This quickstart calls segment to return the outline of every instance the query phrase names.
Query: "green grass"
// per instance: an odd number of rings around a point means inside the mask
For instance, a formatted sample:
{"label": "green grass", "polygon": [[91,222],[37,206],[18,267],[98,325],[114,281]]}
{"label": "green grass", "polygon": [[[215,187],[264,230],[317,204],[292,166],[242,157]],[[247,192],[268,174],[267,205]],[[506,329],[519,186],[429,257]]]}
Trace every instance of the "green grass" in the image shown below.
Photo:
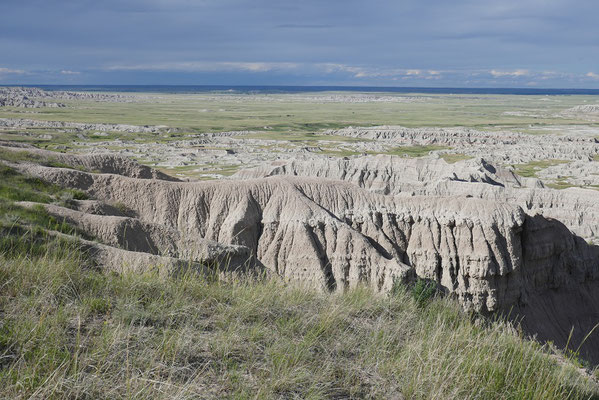
{"label": "green grass", "polygon": [[75,241],[58,240],[45,232],[49,230],[78,234],[72,227],[48,215],[42,208],[29,209],[17,206],[16,199],[59,203],[66,192],[60,188],[20,174],[9,167],[0,169],[2,186],[19,190],[0,190],[0,398],[129,398],[180,398],[385,398],[401,396],[418,399],[508,398],[553,399],[599,398],[598,386],[578,371],[575,363],[550,356],[548,347],[527,340],[502,321],[480,323],[462,311],[454,301],[437,296],[436,288],[427,281],[418,281],[411,289],[398,284],[389,296],[361,287],[342,294],[330,294],[289,286],[275,279],[239,279],[227,282],[190,272],[176,277],[161,276],[159,272],[114,274],[97,269]]}
{"label": "green grass", "polygon": [[599,154],[598,154],[593,157],[593,161],[598,161],[599,163]]}
{"label": "green grass", "polygon": [[[22,137],[19,140],[70,146],[73,140],[91,142],[119,138],[138,142],[179,140],[191,133],[248,130],[258,131],[257,135],[276,140],[288,137],[293,140],[321,140],[312,134],[328,129],[334,129],[351,126],[398,125],[409,127],[437,126],[444,127],[464,126],[485,130],[505,129],[529,132],[531,127],[542,128],[553,125],[566,126],[581,125],[581,120],[563,118],[558,114],[563,110],[588,101],[595,101],[593,96],[557,96],[549,98],[545,96],[451,95],[433,95],[413,94],[419,101],[392,103],[322,103],[314,100],[298,101],[287,95],[268,95],[275,101],[263,101],[263,96],[245,96],[241,102],[236,95],[192,94],[188,95],[160,94],[160,100],[120,103],[85,101],[64,101],[69,107],[57,109],[44,108],[25,117],[41,120],[95,123],[117,123],[139,125],[164,125],[182,130],[165,136],[152,134],[136,134],[113,132],[107,137],[94,137],[90,131],[87,139],[78,139],[74,132],[52,132],[53,140]],[[24,118],[23,114],[12,108],[3,108],[0,112],[0,117],[13,118]],[[47,129],[29,129],[33,133],[48,133]],[[525,112],[522,116],[506,115],[510,111]],[[526,112],[542,116],[525,116]],[[386,96],[398,96],[389,92]],[[330,94],[320,92],[317,96]],[[586,126],[593,123],[585,121]]]}
{"label": "green grass", "polygon": [[[66,205],[73,199],[83,199],[87,197],[85,193],[75,190],[61,188],[38,179],[21,174],[9,167],[0,164],[0,251],[7,251],[18,252],[17,250],[38,254],[44,252],[47,248],[48,237],[43,235],[46,230],[56,231],[70,235],[88,237],[61,219],[53,217],[45,210],[41,204],[54,203]],[[39,203],[40,205],[32,207],[22,207],[18,203],[24,201]]]}
{"label": "green grass", "polygon": [[0,307],[3,316],[0,325],[0,398],[91,398],[95,399],[202,398],[385,398],[444,399],[561,399],[598,398],[597,387],[568,362],[558,362],[538,344],[525,340],[503,323],[477,324],[454,303],[431,294],[426,284],[410,291],[398,285],[392,295],[379,295],[361,287],[342,294],[328,294],[288,286],[273,280],[240,280],[227,283],[193,274],[169,279],[153,273],[115,275],[87,267],[86,257],[75,250],[65,253],[60,246],[36,257],[9,257],[0,254]]}
{"label": "green grass", "polygon": [[85,169],[79,166],[75,166],[58,161],[56,158],[38,154],[27,151],[12,151],[0,148],[0,160],[3,160],[11,162],[30,162],[46,166],[58,168],[65,168],[83,170]]}
{"label": "green grass", "polygon": [[560,190],[562,189],[566,189],[572,187],[581,187],[578,185],[572,184],[567,180],[572,177],[560,177],[553,182],[549,183],[546,184],[546,186],[551,188]]}
{"label": "green grass", "polygon": [[395,155],[413,157],[420,157],[427,156],[431,151],[444,150],[449,148],[445,146],[427,145],[417,145],[415,146],[403,146],[394,148],[382,154]]}
{"label": "green grass", "polygon": [[570,162],[566,160],[550,159],[545,160],[533,161],[525,164],[521,164],[513,165],[515,172],[519,175],[523,177],[537,177],[538,172],[549,167]]}
{"label": "green grass", "polygon": [[349,157],[357,155],[362,154],[361,152],[344,149],[333,148],[327,147],[323,147],[321,152],[320,153],[320,154],[331,155],[329,156],[340,157]]}
{"label": "green grass", "polygon": [[15,202],[18,201],[28,201],[40,203],[46,203],[62,201],[67,201],[71,199],[82,200],[87,198],[86,194],[77,190],[59,188],[59,186],[47,183],[38,178],[26,176],[18,172],[14,169],[6,166],[0,163],[0,200]]}
{"label": "green grass", "polygon": [[443,159],[448,163],[452,164],[461,161],[465,160],[472,159],[472,157],[461,153],[443,153],[439,156]]}

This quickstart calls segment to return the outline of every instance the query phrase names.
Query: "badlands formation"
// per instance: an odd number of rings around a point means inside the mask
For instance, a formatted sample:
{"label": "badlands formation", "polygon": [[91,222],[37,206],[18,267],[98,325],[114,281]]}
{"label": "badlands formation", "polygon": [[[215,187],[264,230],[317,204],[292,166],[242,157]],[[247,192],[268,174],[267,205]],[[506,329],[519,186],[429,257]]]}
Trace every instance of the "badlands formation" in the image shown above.
{"label": "badlands formation", "polygon": [[[0,151],[11,156],[2,162],[28,175],[88,194],[90,200],[71,200],[67,206],[43,205],[50,214],[65,220],[95,240],[81,240],[100,265],[112,270],[158,268],[169,274],[190,266],[200,269],[218,267],[222,274],[266,273],[296,284],[328,291],[343,291],[363,284],[385,293],[396,283],[410,283],[419,278],[434,281],[442,291],[458,300],[465,310],[488,315],[501,314],[518,321],[527,333],[560,346],[580,347],[582,357],[599,364],[599,334],[588,335],[599,321],[599,178],[599,140],[596,133],[568,133],[561,135],[538,135],[499,130],[491,132],[467,128],[407,128],[395,126],[326,130],[316,145],[258,137],[251,131],[195,134],[165,143],[157,140],[137,143],[114,139],[85,142],[96,131],[146,132],[159,136],[169,134],[166,127],[47,122],[5,118],[0,123],[18,130],[30,126],[69,130],[78,133],[78,154],[51,152],[24,144],[3,141]],[[182,180],[131,160],[128,156],[158,167],[196,165],[209,159],[236,166],[229,174],[210,173],[216,180]],[[432,150],[425,158],[393,156],[392,148],[414,146]],[[348,156],[336,156],[325,150],[333,146]],[[522,164],[534,169],[535,174],[523,173]],[[451,154],[460,156],[458,162],[446,162]],[[586,107],[567,112],[594,112]],[[560,162],[538,165],[548,159]]]}

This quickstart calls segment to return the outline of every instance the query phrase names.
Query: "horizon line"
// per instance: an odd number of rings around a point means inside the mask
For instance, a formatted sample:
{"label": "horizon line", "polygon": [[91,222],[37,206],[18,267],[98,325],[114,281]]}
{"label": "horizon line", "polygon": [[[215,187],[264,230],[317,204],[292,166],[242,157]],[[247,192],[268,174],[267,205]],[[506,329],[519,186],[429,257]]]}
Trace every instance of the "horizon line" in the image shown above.
{"label": "horizon line", "polygon": [[76,87],[101,86],[122,87],[145,87],[149,86],[156,87],[236,87],[256,88],[258,87],[287,88],[362,88],[389,89],[442,89],[446,90],[450,89],[469,90],[515,90],[538,91],[548,90],[597,91],[599,92],[599,88],[552,87],[533,87],[505,86],[501,87],[483,86],[389,86],[367,85],[341,85],[337,84],[327,85],[270,84],[157,84],[153,83],[137,84],[132,84],[88,83],[80,83],[76,84],[62,83],[42,83],[28,84],[6,83],[0,83],[0,86],[9,87],[37,87],[41,86],[50,87],[63,87],[67,86]]}

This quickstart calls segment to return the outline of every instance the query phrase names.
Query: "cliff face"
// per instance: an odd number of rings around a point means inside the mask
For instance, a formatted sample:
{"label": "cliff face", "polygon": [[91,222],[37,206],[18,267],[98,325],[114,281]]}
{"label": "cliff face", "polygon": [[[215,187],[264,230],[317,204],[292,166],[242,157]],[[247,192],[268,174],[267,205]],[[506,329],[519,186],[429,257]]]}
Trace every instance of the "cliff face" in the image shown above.
{"label": "cliff face", "polygon": [[559,190],[544,187],[540,180],[533,178],[523,178],[508,169],[493,166],[482,159],[476,159],[450,164],[441,159],[431,160],[379,155],[326,162],[312,162],[304,160],[292,160],[273,163],[254,168],[239,171],[233,178],[242,179],[276,176],[294,176],[315,177],[345,181],[377,193],[406,197],[416,196],[441,197],[467,196],[519,205],[528,214],[533,215],[540,214],[548,218],[554,218],[563,223],[576,234],[588,239],[599,236],[599,208],[595,206],[599,201],[599,191],[574,188]]}
{"label": "cliff face", "polygon": [[[104,205],[73,202],[74,210],[48,205],[48,212],[66,218],[81,229],[97,237],[107,245],[133,251],[193,260],[228,260],[230,270],[242,265],[264,268],[296,284],[336,291],[366,284],[379,291],[388,291],[396,280],[409,280],[418,276],[436,281],[466,309],[484,313],[503,312],[525,317],[522,325],[530,332],[564,345],[571,327],[576,326],[574,339],[579,341],[598,321],[599,248],[574,235],[560,222],[540,215],[530,216],[518,204],[489,196],[441,195],[386,195],[366,188],[352,179],[347,182],[320,177],[274,176],[265,178],[184,183],[155,179],[142,179],[115,174],[101,174],[21,163],[18,168],[31,175],[65,186],[83,190]],[[478,187],[489,187],[489,194],[506,187],[498,173],[479,171],[479,175],[466,173]],[[599,344],[593,335],[582,349],[590,359],[599,360]],[[130,212],[126,215],[112,215],[110,204],[124,204]],[[446,179],[430,187],[437,188],[454,183]],[[510,185],[520,185],[515,177]]]}

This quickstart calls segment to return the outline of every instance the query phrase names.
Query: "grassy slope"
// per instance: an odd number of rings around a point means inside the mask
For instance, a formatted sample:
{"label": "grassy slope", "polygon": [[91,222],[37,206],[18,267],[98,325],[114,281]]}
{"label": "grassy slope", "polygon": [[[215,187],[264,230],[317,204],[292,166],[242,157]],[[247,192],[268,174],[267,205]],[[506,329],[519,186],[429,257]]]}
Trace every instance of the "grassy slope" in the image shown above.
{"label": "grassy slope", "polygon": [[[238,281],[226,283],[192,274],[171,279],[152,274],[117,275],[96,270],[74,245],[45,238],[40,244],[40,231],[59,227],[41,213],[37,217],[16,206],[8,195],[3,195],[1,212],[3,221],[19,222],[21,236],[14,236],[22,245],[1,246],[0,259],[0,398],[275,398],[390,398],[400,393],[407,398],[534,398],[538,399],[599,398],[599,390],[570,363],[549,356],[546,348],[527,340],[500,322],[484,324],[461,312],[458,306],[448,299],[429,298],[429,291],[399,288],[391,295],[378,295],[362,287],[343,294],[326,294],[288,286],[276,281]],[[56,188],[6,170],[2,183],[45,201],[58,201],[64,194]],[[26,246],[30,237],[38,238],[36,246]]]}
{"label": "grassy slope", "polygon": [[118,276],[80,267],[83,259],[75,251],[54,255],[52,251],[40,258],[1,256],[0,285],[3,289],[0,299],[3,318],[0,330],[0,397],[83,398],[190,398],[195,396],[241,398],[330,398],[365,397],[388,398],[401,393],[408,398],[495,398],[534,399],[597,398],[599,392],[572,367],[548,356],[539,345],[522,338],[500,322],[486,327],[474,323],[449,300],[416,301],[410,292],[400,288],[391,296],[376,295],[363,287],[339,296],[284,286],[274,281],[221,283],[192,275],[170,280],[152,274]]}

